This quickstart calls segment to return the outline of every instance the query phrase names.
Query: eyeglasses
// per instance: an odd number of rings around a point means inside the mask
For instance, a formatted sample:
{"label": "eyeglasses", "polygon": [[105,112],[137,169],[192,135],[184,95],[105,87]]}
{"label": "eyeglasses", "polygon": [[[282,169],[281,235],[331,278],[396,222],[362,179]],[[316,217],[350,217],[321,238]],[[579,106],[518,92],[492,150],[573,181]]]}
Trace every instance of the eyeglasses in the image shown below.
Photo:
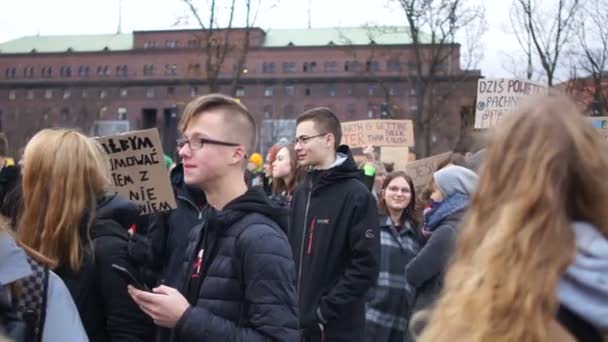
{"label": "eyeglasses", "polygon": [[202,148],[206,144],[225,146],[235,147],[241,145],[237,143],[225,142],[211,139],[203,138],[193,138],[189,140],[185,138],[179,138],[176,142],[178,148],[180,149],[188,144],[191,150],[198,150]]}
{"label": "eyeglasses", "polygon": [[293,145],[300,144],[304,145],[308,143],[308,141],[314,138],[321,137],[326,135],[330,133],[322,133],[317,135],[306,137],[307,136],[297,137],[293,140]]}

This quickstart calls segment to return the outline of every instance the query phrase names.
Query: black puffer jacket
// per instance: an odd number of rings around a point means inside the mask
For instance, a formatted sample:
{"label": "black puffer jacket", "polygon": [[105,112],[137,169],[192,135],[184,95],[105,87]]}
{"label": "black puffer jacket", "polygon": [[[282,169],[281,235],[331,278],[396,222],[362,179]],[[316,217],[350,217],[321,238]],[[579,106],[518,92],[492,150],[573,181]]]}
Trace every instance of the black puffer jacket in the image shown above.
{"label": "black puffer jacket", "polygon": [[[327,170],[314,170],[308,173],[293,196],[289,238],[299,272],[298,288],[300,311],[300,320],[306,340],[312,342],[333,341],[363,341],[365,322],[365,297],[369,290],[375,283],[378,276],[380,260],[380,243],[376,201],[370,192],[361,181],[360,174],[347,146],[341,146],[335,166]],[[319,323],[324,324],[324,332],[320,332]]]}
{"label": "black puffer jacket", "polygon": [[[271,207],[267,197],[259,190],[253,189],[228,204],[224,209],[193,230],[179,273],[179,280],[174,284],[167,284],[180,290],[192,305],[184,314],[172,332],[163,331],[160,341],[255,341],[300,342],[295,287],[295,267],[285,232],[287,224],[287,210]],[[198,285],[193,276],[196,272],[195,259],[204,248]]]}
{"label": "black puffer jacket", "polygon": [[79,271],[72,271],[68,265],[60,265],[55,271],[63,279],[71,294],[79,311],[83,324],[91,342],[144,341],[152,341],[154,334],[154,327],[152,322],[137,306],[128,294],[127,289],[127,283],[112,269],[111,264],[117,264],[126,268],[136,277],[140,272],[136,262],[129,256],[129,236],[127,232],[128,227],[137,220],[138,210],[136,205],[124,198],[116,195],[106,195],[98,204],[94,221],[91,230],[92,246],[87,242],[85,224],[82,232],[84,261]]}
{"label": "black puffer jacket", "polygon": [[183,164],[178,164],[171,172],[170,177],[177,205],[177,208],[172,211],[154,214],[150,216],[150,226],[148,234],[152,244],[155,263],[154,269],[160,272],[166,270],[170,262],[174,257],[176,251],[183,252],[191,230],[198,225],[204,222],[205,218],[205,207],[206,201],[205,194],[201,190],[185,185],[184,178]]}

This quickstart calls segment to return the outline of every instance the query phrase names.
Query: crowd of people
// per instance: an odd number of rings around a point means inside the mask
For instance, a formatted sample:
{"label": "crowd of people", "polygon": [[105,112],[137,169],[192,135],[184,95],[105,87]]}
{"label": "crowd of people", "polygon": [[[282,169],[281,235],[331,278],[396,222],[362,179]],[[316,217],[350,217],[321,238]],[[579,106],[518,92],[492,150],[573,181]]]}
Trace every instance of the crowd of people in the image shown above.
{"label": "crowd of people", "polygon": [[419,194],[413,176],[380,161],[372,145],[364,149],[358,163],[349,147],[341,144],[341,123],[329,108],[315,108],[299,115],[293,143],[280,142],[270,148],[265,158],[255,151],[257,124],[246,107],[231,97],[212,93],[191,101],[181,115],[177,164],[167,163],[177,209],[139,217],[137,205],[110,191],[109,159],[96,140],[70,129],[44,129],[31,138],[18,161],[6,157],[6,141],[0,140],[0,341],[156,341],[399,342],[422,341],[604,341],[608,328],[608,212],[603,212],[608,205],[608,151],[603,140],[571,100],[556,94],[535,98],[505,118],[500,127],[488,133],[480,147],[455,151],[434,169],[431,182]]}

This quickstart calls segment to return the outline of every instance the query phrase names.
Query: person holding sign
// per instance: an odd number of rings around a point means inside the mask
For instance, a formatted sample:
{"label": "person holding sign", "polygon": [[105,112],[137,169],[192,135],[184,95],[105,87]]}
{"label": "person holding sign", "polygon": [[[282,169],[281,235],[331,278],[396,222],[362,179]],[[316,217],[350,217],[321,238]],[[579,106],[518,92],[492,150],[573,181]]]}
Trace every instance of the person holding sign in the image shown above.
{"label": "person holding sign", "polygon": [[130,236],[127,229],[136,221],[138,214],[137,206],[125,198],[105,192],[110,184],[110,167],[106,154],[97,142],[73,130],[57,130],[45,129],[36,134],[27,144],[24,154],[22,183],[24,208],[17,229],[21,241],[57,263],[54,271],[65,283],[75,302],[87,334],[91,342],[149,341],[153,339],[154,328],[152,322],[137,307],[127,293],[127,282],[112,270],[112,264],[117,264],[136,275],[138,270],[130,253]]}
{"label": "person holding sign", "polygon": [[371,193],[361,181],[358,168],[347,145],[340,146],[342,132],[341,125],[335,114],[326,108],[314,108],[300,115],[297,120],[295,149],[299,164],[309,169],[302,184],[293,195],[289,236],[298,269],[298,289],[300,308],[300,323],[304,331],[304,337],[307,342],[338,341],[360,341],[364,335],[365,317],[365,295],[377,280],[379,265],[379,233],[376,202]]}
{"label": "person holding sign", "polygon": [[129,292],[140,308],[150,316],[158,326],[170,329],[161,329],[158,341],[249,341],[300,341],[295,286],[295,266],[285,231],[288,217],[286,209],[273,207],[261,189],[248,189],[244,176],[249,154],[256,144],[257,125],[248,110],[232,98],[217,94],[196,98],[186,107],[181,119],[180,128],[184,138],[178,140],[179,152],[184,168],[184,183],[201,188],[205,193],[211,214],[204,223],[193,229],[183,255],[184,262],[171,266],[167,273],[174,273],[176,280],[147,292],[130,287]]}

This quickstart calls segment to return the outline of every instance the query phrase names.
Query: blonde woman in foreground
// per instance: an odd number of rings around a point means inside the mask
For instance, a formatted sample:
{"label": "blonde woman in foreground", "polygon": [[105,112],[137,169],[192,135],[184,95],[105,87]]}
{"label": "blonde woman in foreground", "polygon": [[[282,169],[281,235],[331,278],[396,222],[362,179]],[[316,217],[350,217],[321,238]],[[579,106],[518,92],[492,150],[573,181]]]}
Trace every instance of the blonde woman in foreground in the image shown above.
{"label": "blonde woman in foreground", "polygon": [[516,342],[602,341],[600,334],[608,328],[608,187],[608,160],[603,142],[589,121],[581,115],[575,104],[564,97],[552,95],[533,100],[508,116],[496,131],[481,166],[479,183],[457,244],[453,262],[447,273],[443,292],[419,341]]}

